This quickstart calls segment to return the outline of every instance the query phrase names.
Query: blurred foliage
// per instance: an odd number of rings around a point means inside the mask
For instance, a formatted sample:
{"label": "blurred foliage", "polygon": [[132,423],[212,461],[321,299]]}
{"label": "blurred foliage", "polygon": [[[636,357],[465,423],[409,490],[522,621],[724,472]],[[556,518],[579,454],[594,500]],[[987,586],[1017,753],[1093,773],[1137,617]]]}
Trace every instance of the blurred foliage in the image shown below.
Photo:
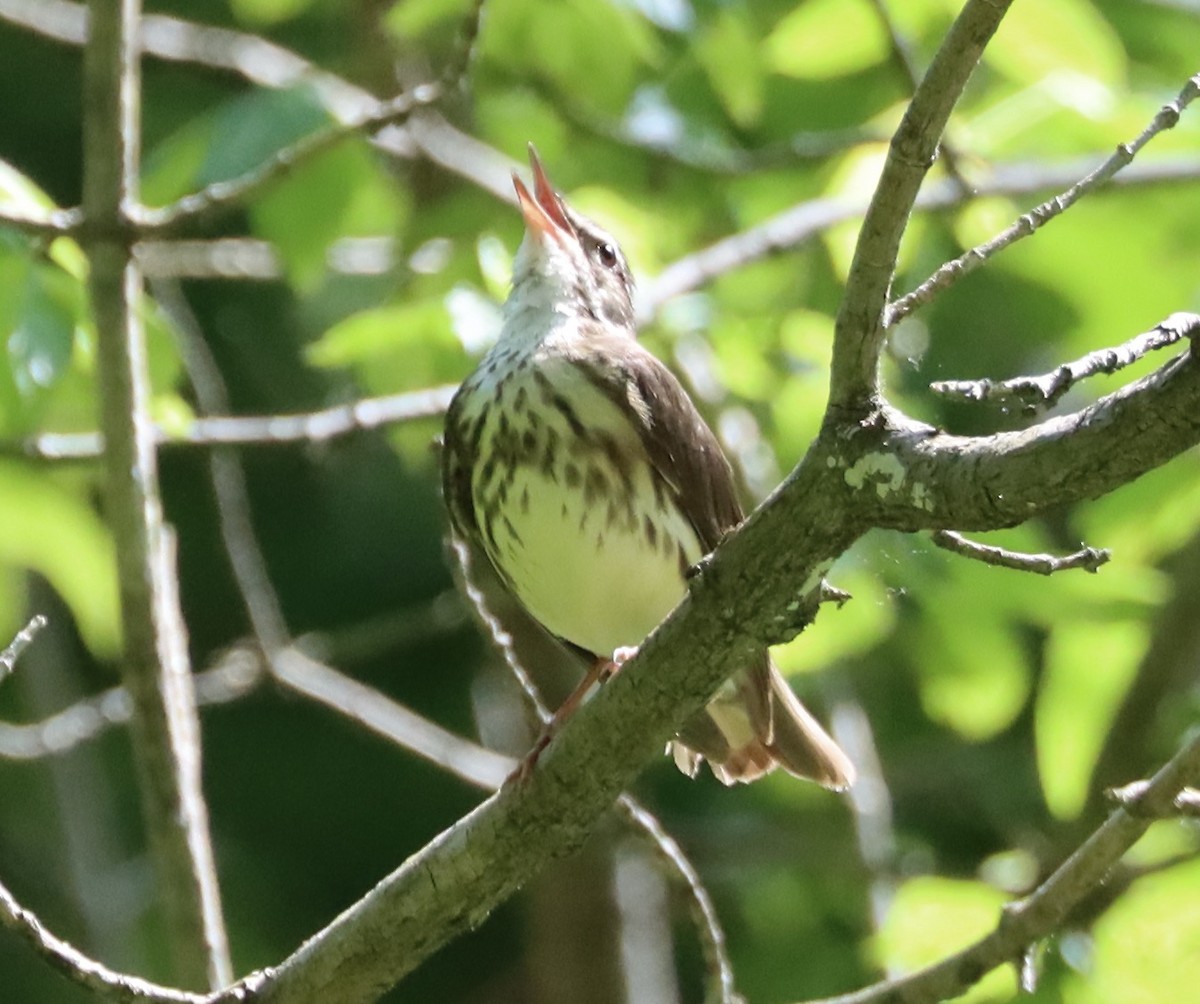
{"label": "blurred foliage", "polygon": [[[1200,473],[1193,453],[1115,493],[988,539],[1023,550],[1114,549],[1102,572],[1040,579],[966,562],[920,541],[880,532],[857,546],[831,577],[855,596],[778,655],[816,706],[860,704],[871,724],[882,770],[885,846],[863,861],[848,803],[779,776],[743,792],[681,779],[666,762],[646,772],[642,791],[698,863],[729,933],[741,990],[756,1004],[834,993],[942,957],[994,923],[1001,903],[1060,860],[1104,811],[1099,788],[1139,777],[1173,750],[1199,708],[1195,638],[1171,634],[1200,614],[1187,572],[1200,561]],[[809,198],[867,199],[909,91],[876,4],[855,0],[727,4],[702,0],[489,0],[470,80],[441,109],[453,125],[519,161],[530,140],[572,203],[616,231],[643,281],[683,256]],[[298,167],[247,206],[189,236],[253,236],[274,245],[282,274],[274,281],[192,280],[183,286],[240,413],[296,411],[459,380],[492,338],[521,224],[517,212],[439,162],[389,157],[357,137]],[[459,783],[298,700],[267,693],[205,714],[206,784],[238,970],[274,962],[479,798]],[[1200,183],[1129,186],[1093,197],[939,297],[897,331],[885,369],[891,400],[921,419],[967,433],[1015,427],[1022,418],[932,398],[931,380],[1037,372],[1147,329],[1174,310],[1200,310]],[[243,450],[258,530],[292,630],[337,636],[382,616],[419,613],[447,587],[429,422],[319,447]],[[1121,0],[1047,0],[1013,7],[953,117],[947,137],[959,172],[986,191],[990,165],[1098,161],[1138,132],[1194,71],[1200,20],[1192,5]],[[800,458],[822,415],[832,326],[858,225],[852,221],[658,306],[645,340],[680,370],[760,497]],[[117,732],[57,760],[0,763],[0,875],[59,932],[118,967],[163,973],[125,739]],[[49,465],[9,456],[0,463],[0,642],[54,597],[53,668],[32,658],[0,691],[0,719],[31,722],[114,683],[118,631],[114,561],[93,464]],[[0,230],[0,441],[95,428],[94,345],[79,247]],[[221,69],[145,61],[143,197],[154,206],[242,171],[332,120],[315,82],[267,91]],[[149,10],[264,35],[361,87],[385,96],[452,60],[467,0],[212,0],[200,5],[173,0]],[[1189,1000],[1200,955],[1199,871],[1194,860],[1139,879],[1098,918],[1084,917],[1045,947],[1040,1002]],[[0,22],[0,207],[27,209],[79,201],[79,52]],[[161,459],[166,512],[179,531],[181,585],[195,663],[202,668],[248,630],[221,548],[203,456],[175,449]],[[474,735],[472,682],[485,647],[468,627],[380,634],[342,667],[451,728]],[[535,895],[438,955],[387,999],[460,1002],[537,1001]],[[997,233],[1036,199],[988,195],[913,221],[903,247],[897,293],[911,288],[944,260]],[[193,406],[168,318],[146,300],[157,414],[185,422]],[[0,978],[6,1001],[82,1001],[10,939],[0,937]],[[951,0],[884,0],[918,66],[929,61],[959,5]],[[1142,155],[1200,158],[1200,112],[1193,110]],[[683,999],[700,1000],[699,950],[680,909],[674,926]],[[394,250],[369,269],[335,267],[343,238],[373,238]],[[970,1001],[1009,1000],[1015,981],[1001,972],[973,990]],[[1105,377],[1073,392],[1062,407],[1072,410],[1123,381]],[[1197,850],[1195,829],[1167,822],[1174,855]],[[1133,690],[1145,699],[1122,735],[1109,730]]]}

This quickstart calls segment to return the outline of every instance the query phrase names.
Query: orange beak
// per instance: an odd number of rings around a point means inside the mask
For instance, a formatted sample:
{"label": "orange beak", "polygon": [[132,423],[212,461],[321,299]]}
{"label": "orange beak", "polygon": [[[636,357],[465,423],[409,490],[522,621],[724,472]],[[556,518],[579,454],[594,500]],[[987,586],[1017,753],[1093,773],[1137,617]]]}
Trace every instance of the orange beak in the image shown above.
{"label": "orange beak", "polygon": [[550,183],[532,144],[529,145],[529,154],[534,176],[534,194],[532,194],[516,173],[512,175],[519,205],[530,233],[542,239],[550,238],[561,242],[573,236],[574,230],[566,214],[563,200]]}

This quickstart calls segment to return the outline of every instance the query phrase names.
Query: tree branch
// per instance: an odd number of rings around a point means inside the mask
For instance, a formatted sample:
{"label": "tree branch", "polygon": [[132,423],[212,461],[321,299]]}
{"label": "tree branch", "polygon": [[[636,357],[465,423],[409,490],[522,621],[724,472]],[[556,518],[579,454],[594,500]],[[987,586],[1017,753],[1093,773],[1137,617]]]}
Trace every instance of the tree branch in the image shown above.
{"label": "tree branch", "polygon": [[32,643],[36,636],[47,624],[45,616],[39,614],[33,617],[14,637],[10,644],[0,651],[0,684],[14,669],[17,661],[26,648]]}
{"label": "tree branch", "polygon": [[877,368],[884,335],[884,310],[894,274],[899,244],[921,184],[931,166],[948,118],[989,39],[998,27],[1012,0],[968,0],[942,43],[892,139],[885,163],[860,232],[835,326],[830,387],[830,408],[860,411],[878,396]]}
{"label": "tree branch", "polygon": [[36,915],[19,903],[6,886],[0,883],[0,925],[31,946],[37,955],[68,980],[95,995],[98,999],[116,1004],[205,1004],[211,999],[206,995],[189,993],[154,984],[136,977],[115,972],[81,953],[68,943],[50,933]]}
{"label": "tree branch", "polygon": [[835,450],[831,461],[842,470],[849,486],[859,489],[877,506],[877,525],[909,531],[934,529],[985,530],[1014,526],[1058,505],[1098,497],[1160,465],[1200,441],[1200,368],[1191,349],[1151,374],[1104,397],[1077,412],[1047,419],[1027,429],[976,437],[959,437],[929,429],[887,408],[876,417],[880,430],[864,431],[857,438],[876,445],[852,459]]}
{"label": "tree branch", "polygon": [[[838,197],[829,197],[804,201],[748,229],[726,237],[705,248],[677,259],[646,284],[638,300],[639,319],[644,323],[670,298],[695,289],[734,269],[799,246],[835,224],[864,216],[866,204]],[[1060,188],[1076,181],[1092,162],[1074,161],[1049,168],[1025,163],[1002,164],[991,168],[988,179],[979,181],[968,194],[949,179],[938,180],[922,188],[913,209],[935,211],[962,205],[978,197],[1027,195]],[[1115,179],[1114,184],[1153,184],[1200,179],[1200,165],[1191,157],[1169,159],[1147,164],[1138,163]]]}
{"label": "tree branch", "polygon": [[886,326],[891,326],[975,269],[1000,251],[1035,232],[1086,195],[1103,185],[1132,162],[1137,153],[1155,136],[1177,124],[1183,111],[1200,92],[1200,73],[1187,82],[1175,100],[1163,106],[1139,136],[1129,144],[1119,144],[1115,152],[1102,164],[1067,190],[1031,210],[994,238],[941,267],[916,289],[888,306],[885,321]]}
{"label": "tree branch", "polygon": [[122,674],[133,704],[132,737],[145,818],[179,978],[184,985],[222,985],[232,979],[200,779],[199,736],[181,617],[175,592],[173,553],[162,518],[152,429],[148,417],[148,376],[144,334],[140,318],[141,278],[133,258],[127,224],[130,207],[136,205],[139,144],[139,71],[135,41],[139,0],[93,0],[84,61],[83,209],[89,223],[83,242],[89,261],[89,295],[96,328],[102,427],[107,445],[105,456],[108,516],[116,545],[124,643]]}
{"label": "tree branch", "polygon": [[262,163],[235,178],[214,182],[198,192],[186,195],[166,207],[141,209],[136,216],[135,222],[140,235],[161,237],[186,225],[202,225],[232,207],[243,204],[305,163],[351,137],[361,135],[408,118],[415,110],[432,105],[442,97],[444,87],[433,82],[420,85],[388,101],[378,102],[368,111],[310,134],[276,152]]}
{"label": "tree branch", "polygon": [[989,971],[1021,957],[1025,950],[1057,929],[1077,903],[1103,883],[1109,871],[1148,828],[1153,820],[1167,814],[1182,790],[1200,779],[1200,737],[1196,737],[1157,773],[1137,795],[1136,802],[1115,811],[1036,891],[1004,909],[997,928],[976,943],[924,970],[852,993],[813,1002],[809,1004],[929,1004],[961,995]]}
{"label": "tree branch", "polygon": [[[129,724],[133,707],[125,687],[114,687],[89,698],[81,700],[41,721],[27,724],[0,722],[0,759],[32,760],[67,752],[96,737],[111,728]],[[257,658],[248,658],[246,652],[236,649],[229,653],[213,668],[195,675],[194,683],[198,705],[222,704],[239,699],[257,688],[263,677]]]}
{"label": "tree branch", "polygon": [[[438,417],[443,414],[458,385],[444,385],[428,389],[354,401],[313,412],[262,416],[214,415],[195,418],[181,434],[157,428],[152,429],[155,445],[166,448],[236,446],[268,446],[298,443],[321,443],[344,436],[412,421]],[[0,452],[45,461],[74,461],[94,459],[104,454],[104,440],[97,432],[79,433],[45,433],[20,442],[0,443]]]}
{"label": "tree branch", "polygon": [[1111,554],[1110,550],[1085,547],[1069,555],[1061,556],[1022,553],[999,547],[971,541],[952,531],[940,530],[931,534],[935,545],[958,555],[990,565],[1045,575],[1050,575],[1061,571],[1080,568],[1093,573],[1110,560]]}
{"label": "tree branch", "polygon": [[1015,401],[1025,412],[1034,413],[1048,410],[1079,381],[1101,373],[1112,374],[1137,361],[1150,352],[1172,345],[1184,338],[1193,338],[1200,333],[1200,315],[1177,311],[1152,329],[1136,336],[1119,347],[1097,350],[1073,362],[1062,364],[1049,373],[1036,376],[1023,376],[1000,381],[986,379],[962,381],[937,381],[930,388],[939,395],[963,398],[970,401],[993,402],[1005,405]]}

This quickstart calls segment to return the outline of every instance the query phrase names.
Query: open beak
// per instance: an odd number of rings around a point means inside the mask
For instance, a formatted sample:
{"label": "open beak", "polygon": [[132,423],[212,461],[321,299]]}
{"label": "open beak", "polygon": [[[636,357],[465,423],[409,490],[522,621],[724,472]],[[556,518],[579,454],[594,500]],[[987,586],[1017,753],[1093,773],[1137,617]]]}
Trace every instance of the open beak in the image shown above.
{"label": "open beak", "polygon": [[519,205],[530,233],[542,240],[553,239],[562,243],[574,237],[574,229],[566,214],[563,200],[550,183],[532,144],[529,145],[529,155],[534,177],[534,191],[532,195],[517,173],[512,174]]}

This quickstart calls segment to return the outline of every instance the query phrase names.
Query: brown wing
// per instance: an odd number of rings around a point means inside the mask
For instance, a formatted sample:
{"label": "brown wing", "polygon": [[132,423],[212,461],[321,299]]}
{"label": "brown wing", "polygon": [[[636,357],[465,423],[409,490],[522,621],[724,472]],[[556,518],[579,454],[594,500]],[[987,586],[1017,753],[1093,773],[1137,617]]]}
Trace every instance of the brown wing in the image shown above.
{"label": "brown wing", "polygon": [[[688,518],[705,550],[710,552],[743,518],[732,470],[716,438],[675,376],[664,364],[628,336],[597,333],[583,340],[579,358],[591,377],[618,406],[635,413],[638,432],[655,472],[662,478],[681,512]],[[764,652],[735,676],[735,694],[716,700],[742,706],[757,738],[735,750],[708,709],[690,718],[678,735],[686,749],[675,758],[685,773],[694,774],[696,759],[689,749],[708,759],[716,776],[726,784],[752,780],[779,764],[792,773],[836,789],[847,787],[854,779],[853,765],[807,710],[798,701]]]}
{"label": "brown wing", "polygon": [[577,359],[597,386],[619,407],[631,415],[654,472],[661,478],[678,508],[690,522],[705,552],[713,550],[726,532],[742,522],[743,514],[730,466],[714,434],[674,374],[628,334],[611,334],[599,327],[578,340]]}

